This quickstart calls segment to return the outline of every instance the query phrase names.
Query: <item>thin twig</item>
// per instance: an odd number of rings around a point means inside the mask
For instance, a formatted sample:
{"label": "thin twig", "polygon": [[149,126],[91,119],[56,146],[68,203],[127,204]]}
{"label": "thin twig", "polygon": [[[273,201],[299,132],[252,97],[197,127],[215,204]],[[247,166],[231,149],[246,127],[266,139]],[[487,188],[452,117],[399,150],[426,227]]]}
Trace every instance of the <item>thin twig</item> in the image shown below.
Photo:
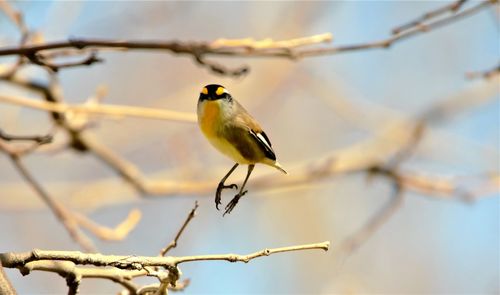
{"label": "thin twig", "polygon": [[248,66],[241,66],[237,68],[231,69],[224,66],[222,64],[207,60],[207,59],[200,55],[194,55],[194,59],[198,64],[207,68],[212,72],[219,75],[234,77],[240,77],[245,75],[249,73],[250,70]]}
{"label": "thin twig", "polygon": [[419,27],[413,27],[385,39],[372,42],[349,45],[344,45],[327,48],[311,49],[300,51],[295,53],[297,57],[305,57],[336,54],[340,53],[371,49],[386,49],[395,43],[431,31],[472,15],[494,4],[498,3],[498,0],[485,0],[480,2],[474,6],[445,18],[426,24],[425,28]]}
{"label": "thin twig", "polygon": [[[163,275],[157,276],[161,283],[145,286],[139,290],[138,289],[138,294],[147,294],[147,292],[154,292],[154,295],[164,295],[168,294],[168,289],[177,290],[181,290],[185,288],[189,282],[189,280],[185,281],[178,286],[177,281],[179,280],[180,274],[177,268],[173,269],[169,269],[167,277]],[[177,243],[184,230],[192,219],[195,217],[199,202],[195,201],[195,205],[188,215],[186,219],[173,240],[169,245],[161,250],[159,256],[164,257],[168,251],[177,246]],[[160,272],[162,273],[159,267],[146,267],[145,272],[149,275]]]}
{"label": "thin twig", "polygon": [[164,248],[160,251],[160,256],[164,256],[172,249],[176,247],[177,247],[177,243],[180,237],[185,229],[189,223],[196,215],[196,211],[198,207],[198,203],[196,200],[193,208],[188,215],[183,224],[177,233],[175,237],[172,242],[171,242]]}
{"label": "thin twig", "polygon": [[103,62],[104,60],[98,57],[96,51],[92,51],[91,54],[79,61],[59,63],[58,64],[48,61],[48,59],[41,55],[36,53],[27,55],[25,56],[34,64],[39,65],[46,68],[55,73],[64,68],[68,68],[82,66],[89,66],[94,64]]}
{"label": "thin twig", "polygon": [[53,138],[52,134],[50,134],[42,136],[31,136],[11,135],[7,134],[0,129],[0,139],[7,141],[33,141],[37,143],[39,145],[47,144],[51,142],[52,142]]}
{"label": "thin twig", "polygon": [[197,261],[218,260],[223,260],[231,262],[242,262],[247,263],[251,260],[260,257],[267,256],[278,253],[303,250],[320,249],[326,251],[328,251],[331,242],[326,242],[295,246],[284,247],[280,248],[266,249],[260,251],[245,255],[232,254],[218,255],[207,255],[191,256],[177,257],[175,260],[175,265],[187,262]]}
{"label": "thin twig", "polygon": [[[43,136],[18,136],[8,135],[4,133],[0,129],[0,150],[11,156],[20,157],[24,156],[38,149],[42,145],[47,144],[51,142],[56,130],[57,129],[53,128],[47,135]],[[29,141],[29,144],[24,144],[20,145],[14,144],[7,144],[8,141],[25,141]]]}
{"label": "thin twig", "polygon": [[456,13],[463,5],[468,0],[459,0],[452,3],[446,5],[434,10],[428,12],[416,19],[408,22],[393,29],[392,32],[394,34],[398,34],[408,29],[421,26],[425,29],[425,25],[423,23],[429,20],[437,17],[449,12],[450,13]]}

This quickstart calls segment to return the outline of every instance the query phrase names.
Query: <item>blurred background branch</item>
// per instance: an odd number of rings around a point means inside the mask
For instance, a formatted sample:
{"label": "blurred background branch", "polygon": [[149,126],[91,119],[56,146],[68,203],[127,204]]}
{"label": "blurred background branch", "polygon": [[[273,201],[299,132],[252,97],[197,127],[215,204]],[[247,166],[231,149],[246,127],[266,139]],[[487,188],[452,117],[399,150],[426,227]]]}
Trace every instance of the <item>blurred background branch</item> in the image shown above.
{"label": "blurred background branch", "polygon": [[10,281],[8,279],[3,268],[1,261],[0,262],[0,290],[1,294],[9,295],[13,295],[16,294],[15,290],[12,285]]}
{"label": "blurred background branch", "polygon": [[466,74],[467,78],[471,79],[482,78],[486,79],[495,78],[495,77],[498,78],[498,76],[500,73],[500,62],[498,65],[493,68],[481,71],[477,71],[469,72]]}
{"label": "blurred background branch", "polygon": [[[155,50],[168,51],[175,54],[191,55],[198,64],[209,69],[216,74],[238,77],[245,74],[249,71],[248,66],[230,70],[219,64],[206,60],[206,56],[262,57],[283,57],[293,59],[323,55],[330,55],[345,52],[379,48],[388,48],[394,43],[438,28],[447,25],[478,12],[483,9],[498,3],[498,0],[484,0],[469,8],[461,10],[465,1],[460,0],[429,13],[418,19],[393,29],[393,36],[383,40],[359,44],[320,48],[302,48],[332,41],[332,35],[327,33],[294,39],[277,41],[271,39],[255,40],[250,38],[242,39],[221,39],[211,42],[161,41],[125,41],[94,39],[72,39],[65,41],[54,42],[42,44],[28,45],[23,44],[17,47],[0,48],[0,56],[18,55],[27,58],[30,62],[47,68],[54,72],[62,68],[78,66],[87,66],[104,61],[97,56],[99,49],[134,50]],[[87,57],[77,62],[56,64],[43,54],[47,51],[73,49],[82,51]],[[449,16],[433,21],[433,19],[449,11],[453,12]],[[3,9],[8,15],[12,14],[11,9]],[[87,48],[92,50],[90,54],[84,52]]]}

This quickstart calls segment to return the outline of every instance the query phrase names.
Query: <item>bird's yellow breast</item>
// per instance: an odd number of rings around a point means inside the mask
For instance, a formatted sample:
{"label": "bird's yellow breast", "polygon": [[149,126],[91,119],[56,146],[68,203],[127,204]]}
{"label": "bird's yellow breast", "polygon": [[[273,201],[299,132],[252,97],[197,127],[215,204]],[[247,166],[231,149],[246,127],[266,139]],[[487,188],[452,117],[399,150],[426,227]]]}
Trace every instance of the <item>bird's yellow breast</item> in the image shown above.
{"label": "bird's yellow breast", "polygon": [[200,117],[200,121],[199,123],[203,133],[208,137],[215,137],[217,129],[217,123],[220,118],[220,108],[219,101],[205,101],[203,106],[203,111]]}

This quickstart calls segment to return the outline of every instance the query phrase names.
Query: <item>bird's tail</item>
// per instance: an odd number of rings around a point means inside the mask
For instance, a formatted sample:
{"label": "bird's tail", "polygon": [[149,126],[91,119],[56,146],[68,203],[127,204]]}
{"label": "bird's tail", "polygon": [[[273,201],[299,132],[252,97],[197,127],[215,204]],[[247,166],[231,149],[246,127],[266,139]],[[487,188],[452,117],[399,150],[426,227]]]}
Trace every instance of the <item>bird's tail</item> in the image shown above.
{"label": "bird's tail", "polygon": [[285,174],[288,174],[286,170],[284,170],[284,169],[278,162],[274,162],[271,166],[272,166],[276,168]]}

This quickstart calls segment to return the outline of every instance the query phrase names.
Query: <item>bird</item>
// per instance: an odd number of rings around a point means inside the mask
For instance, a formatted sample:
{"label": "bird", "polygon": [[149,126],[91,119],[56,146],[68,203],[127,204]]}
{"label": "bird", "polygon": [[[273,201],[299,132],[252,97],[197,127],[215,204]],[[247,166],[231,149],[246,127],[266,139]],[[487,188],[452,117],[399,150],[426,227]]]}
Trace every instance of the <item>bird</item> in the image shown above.
{"label": "bird", "polygon": [[287,175],[287,171],[277,162],[275,153],[268,137],[259,124],[245,109],[237,100],[232,97],[225,87],[217,84],[209,84],[202,88],[197,105],[197,110],[198,124],[202,132],[211,144],[220,152],[234,161],[235,163],[226,175],[222,178],[217,187],[215,197],[216,207],[218,211],[221,203],[221,194],[224,189],[228,189],[239,188],[236,184],[225,185],[227,179],[239,165],[248,165],[247,174],[239,191],[227,205],[223,216],[230,213],[234,208],[242,196],[248,192],[244,188],[256,164],[259,163],[273,167]]}

